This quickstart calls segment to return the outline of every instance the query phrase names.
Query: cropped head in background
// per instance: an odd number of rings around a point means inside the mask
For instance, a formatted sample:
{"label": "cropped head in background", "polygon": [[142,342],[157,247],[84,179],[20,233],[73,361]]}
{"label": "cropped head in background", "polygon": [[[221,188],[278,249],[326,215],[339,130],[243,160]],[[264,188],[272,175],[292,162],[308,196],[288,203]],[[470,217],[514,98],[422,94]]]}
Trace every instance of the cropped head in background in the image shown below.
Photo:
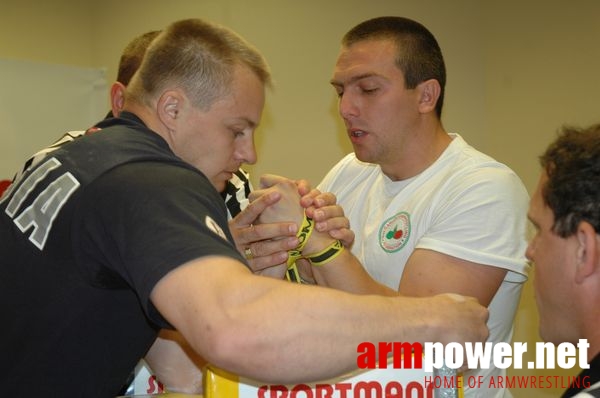
{"label": "cropped head in background", "polygon": [[[536,299],[540,317],[539,331],[543,340],[557,344],[565,342],[578,343],[580,339],[586,339],[590,347],[581,347],[587,351],[590,368],[582,372],[581,377],[588,376],[591,385],[600,381],[600,265],[600,123],[583,129],[566,127],[540,158],[542,170],[536,189],[532,197],[528,217],[536,231],[527,248],[527,256],[534,264],[534,283]],[[582,389],[573,384],[564,396],[571,397]]]}

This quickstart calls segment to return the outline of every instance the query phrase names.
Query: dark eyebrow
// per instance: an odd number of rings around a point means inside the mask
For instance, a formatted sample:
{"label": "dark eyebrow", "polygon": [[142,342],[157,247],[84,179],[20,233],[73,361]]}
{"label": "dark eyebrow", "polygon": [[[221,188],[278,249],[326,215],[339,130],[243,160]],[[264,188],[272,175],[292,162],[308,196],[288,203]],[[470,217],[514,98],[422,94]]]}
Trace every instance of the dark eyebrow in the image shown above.
{"label": "dark eyebrow", "polygon": [[337,81],[333,79],[329,83],[334,86],[341,87],[348,84],[351,84],[357,81],[368,78],[374,77],[378,77],[380,75],[371,72],[359,75],[354,76],[344,83]]}

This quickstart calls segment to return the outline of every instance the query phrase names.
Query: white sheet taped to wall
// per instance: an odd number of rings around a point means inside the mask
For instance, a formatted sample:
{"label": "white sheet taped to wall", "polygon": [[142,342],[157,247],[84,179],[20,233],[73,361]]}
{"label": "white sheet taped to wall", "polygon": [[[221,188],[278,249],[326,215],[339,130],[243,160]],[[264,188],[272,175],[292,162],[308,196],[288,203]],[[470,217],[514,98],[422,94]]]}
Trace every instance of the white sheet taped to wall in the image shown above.
{"label": "white sheet taped to wall", "polygon": [[104,117],[108,108],[108,84],[106,78],[106,70],[102,68],[87,68],[39,63],[28,61],[0,59],[0,179],[11,179],[26,158],[38,150],[50,144],[67,131],[86,129]]}

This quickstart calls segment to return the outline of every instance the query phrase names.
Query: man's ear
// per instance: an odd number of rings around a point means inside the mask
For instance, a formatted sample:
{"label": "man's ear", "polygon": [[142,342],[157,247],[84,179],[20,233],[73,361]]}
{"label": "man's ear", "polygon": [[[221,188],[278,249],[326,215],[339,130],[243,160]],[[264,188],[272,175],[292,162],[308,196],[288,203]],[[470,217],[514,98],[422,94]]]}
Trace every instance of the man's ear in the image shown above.
{"label": "man's ear", "polygon": [[171,131],[175,131],[179,115],[185,102],[185,98],[179,90],[170,90],[164,92],[159,98],[157,104],[157,110],[158,116],[162,123]]}
{"label": "man's ear", "polygon": [[581,283],[594,274],[600,273],[600,237],[593,226],[589,223],[583,220],[579,225],[576,232],[576,237],[578,245],[577,252],[576,273],[575,277],[577,283]]}
{"label": "man's ear", "polygon": [[114,117],[118,117],[123,109],[126,86],[119,82],[114,82],[111,87],[110,93],[111,101],[111,110]]}
{"label": "man's ear", "polygon": [[417,88],[419,95],[419,111],[424,114],[434,111],[441,92],[441,88],[439,82],[435,79],[429,79],[419,84]]}

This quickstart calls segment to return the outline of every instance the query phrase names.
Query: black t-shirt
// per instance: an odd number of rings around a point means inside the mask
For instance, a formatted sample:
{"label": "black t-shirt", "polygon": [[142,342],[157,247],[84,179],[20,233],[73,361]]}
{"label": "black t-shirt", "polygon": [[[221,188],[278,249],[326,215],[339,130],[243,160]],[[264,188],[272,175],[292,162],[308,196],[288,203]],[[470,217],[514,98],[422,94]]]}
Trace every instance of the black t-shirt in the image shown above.
{"label": "black t-shirt", "polygon": [[[575,383],[568,388],[562,396],[563,398],[567,398],[572,397],[576,395],[587,388],[586,386],[591,386],[599,382],[600,382],[600,354],[597,354],[592,360],[589,364],[590,367],[588,369],[584,369],[577,377],[577,383]],[[596,396],[600,396],[600,389],[596,388],[592,393],[590,390],[590,395]]]}
{"label": "black t-shirt", "polygon": [[148,297],[156,283],[171,270],[190,260],[208,255],[223,255],[244,261],[231,242],[223,200],[204,175],[175,156],[161,137],[149,130],[134,115],[125,113],[122,117],[101,123],[102,131],[64,145],[17,181],[0,200],[0,306],[4,323],[0,351],[0,385],[4,394],[47,394],[57,396],[114,397],[137,362],[145,353],[155,338],[158,328],[169,326],[152,305]]}

